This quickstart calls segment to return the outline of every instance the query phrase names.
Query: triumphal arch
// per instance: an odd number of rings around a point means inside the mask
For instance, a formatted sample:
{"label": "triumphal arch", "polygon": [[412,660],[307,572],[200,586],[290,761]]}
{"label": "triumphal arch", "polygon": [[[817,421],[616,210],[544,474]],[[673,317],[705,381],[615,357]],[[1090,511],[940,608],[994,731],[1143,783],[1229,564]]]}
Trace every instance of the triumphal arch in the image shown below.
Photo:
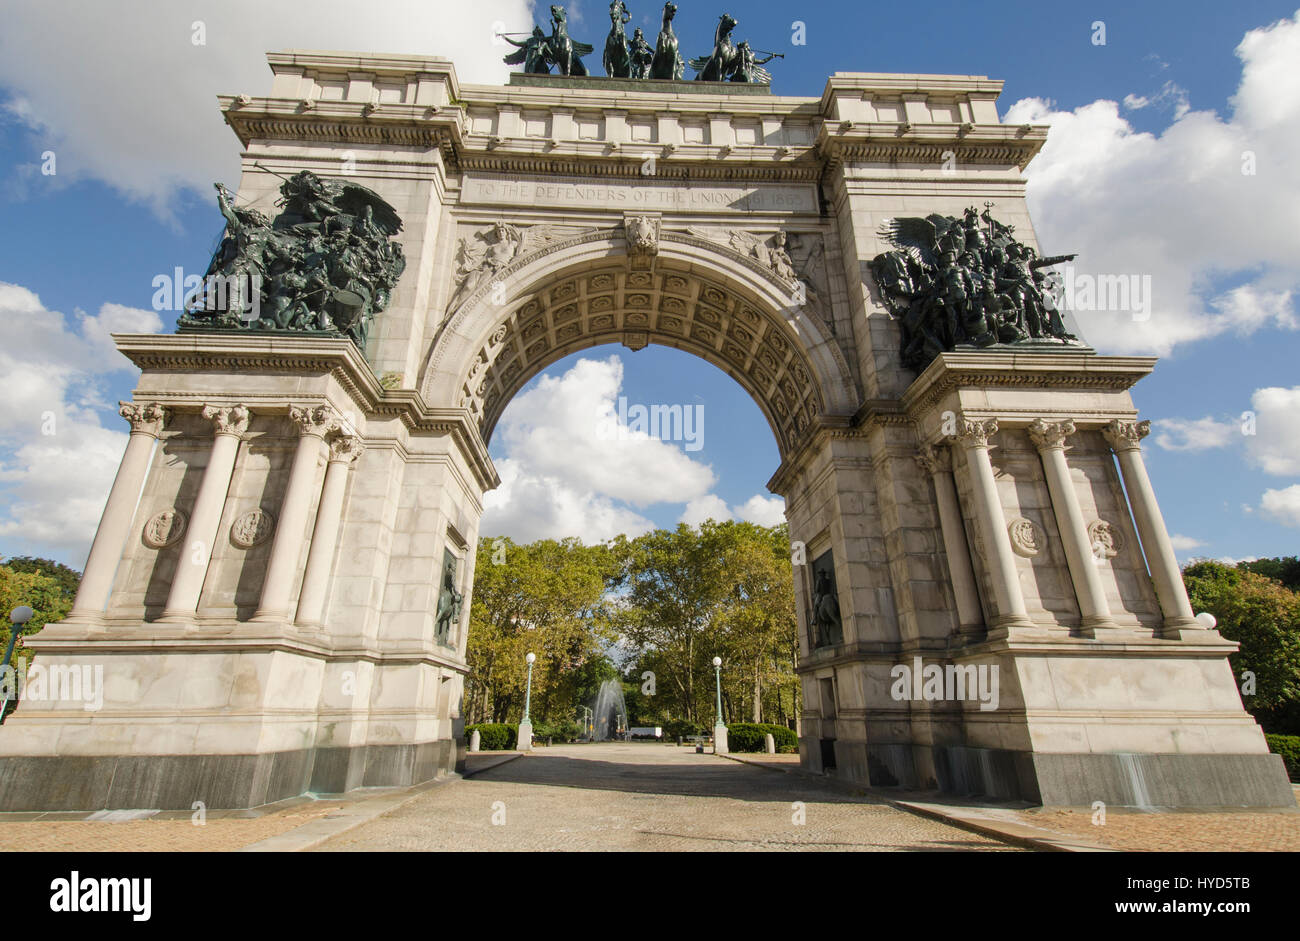
{"label": "triumphal arch", "polygon": [[802,764],[858,782],[1063,804],[1284,806],[1294,802],[1281,765],[1244,709],[1226,657],[1235,647],[1194,617],[1142,458],[1143,423],[1129,393],[1155,360],[1096,355],[1050,298],[1057,245],[1038,247],[1025,204],[1023,171],[1046,141],[1045,127],[1001,124],[995,105],[1002,83],[979,76],[834,73],[819,99],[776,95],[744,51],[691,63],[717,80],[688,81],[671,56],[632,55],[635,77],[551,73],[552,37],[533,37],[517,57],[531,67],[503,86],[463,85],[447,58],[292,51],[270,54],[270,93],[221,97],[220,106],[244,153],[239,191],[218,193],[228,232],[208,271],[232,284],[225,297],[197,296],[173,335],[117,335],[117,346],[142,372],[132,400],[120,408],[131,434],[71,614],[27,641],[46,666],[103,666],[103,704],[25,699],[0,731],[2,809],[249,807],[300,793],[425,782],[457,766],[468,612],[484,494],[499,483],[486,443],[511,396],[548,364],[590,346],[663,344],[697,354],[735,378],[764,412],[780,449],[769,489],[784,497],[795,553],[803,687]]}

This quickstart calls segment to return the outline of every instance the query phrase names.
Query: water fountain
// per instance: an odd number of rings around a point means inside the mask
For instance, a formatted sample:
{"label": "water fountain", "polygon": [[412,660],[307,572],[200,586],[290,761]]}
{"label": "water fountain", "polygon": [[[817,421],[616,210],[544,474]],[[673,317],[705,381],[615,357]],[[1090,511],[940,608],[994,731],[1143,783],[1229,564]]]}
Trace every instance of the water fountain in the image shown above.
{"label": "water fountain", "polygon": [[607,741],[618,737],[617,733],[626,728],[628,714],[621,679],[610,679],[603,682],[598,691],[593,708],[593,741]]}

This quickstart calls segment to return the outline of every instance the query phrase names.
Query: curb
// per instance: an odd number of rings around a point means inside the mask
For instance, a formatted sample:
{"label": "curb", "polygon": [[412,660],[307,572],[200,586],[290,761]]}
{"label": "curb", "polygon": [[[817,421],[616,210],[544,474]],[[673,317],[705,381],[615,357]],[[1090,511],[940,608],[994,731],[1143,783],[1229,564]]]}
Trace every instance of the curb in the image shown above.
{"label": "curb", "polygon": [[1043,829],[1015,822],[998,820],[974,811],[969,812],[949,806],[902,800],[890,800],[890,806],[1008,843],[1031,849],[1053,852],[1119,852],[1113,848],[1089,841],[1064,837]]}
{"label": "curb", "polygon": [[524,753],[516,752],[503,755],[496,761],[471,771],[450,773],[443,777],[389,793],[363,799],[345,806],[323,818],[309,822],[291,830],[242,847],[235,852],[302,852],[313,848],[337,836],[371,821],[440,786],[471,778],[522,757]]}
{"label": "curb", "polygon": [[838,790],[858,796],[869,796],[881,799],[894,808],[1014,845],[1036,850],[1056,852],[1117,852],[1112,847],[1075,838],[1066,838],[1046,830],[1015,822],[998,820],[974,809],[967,810],[946,805],[892,798],[875,790],[807,771],[800,766],[778,767],[730,754],[718,756],[751,766],[786,774],[796,774],[830,784]]}
{"label": "curb", "polygon": [[390,793],[359,800],[317,820],[311,821],[289,831],[244,846],[234,852],[299,852],[310,849],[334,837],[357,827],[393,810],[433,789],[463,779],[461,774],[453,772],[441,778]]}

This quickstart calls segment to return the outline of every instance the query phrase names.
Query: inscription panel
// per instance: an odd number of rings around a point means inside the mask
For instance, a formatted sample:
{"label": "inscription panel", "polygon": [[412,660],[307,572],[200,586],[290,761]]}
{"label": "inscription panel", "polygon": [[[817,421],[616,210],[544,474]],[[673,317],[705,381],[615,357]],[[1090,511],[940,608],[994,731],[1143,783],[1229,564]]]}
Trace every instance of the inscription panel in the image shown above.
{"label": "inscription panel", "polygon": [[577,178],[520,179],[483,175],[466,175],[461,204],[471,204],[510,207],[617,209],[632,208],[660,211],[767,212],[814,213],[819,212],[816,188],[811,184],[770,184],[724,185],[687,181],[589,181]]}

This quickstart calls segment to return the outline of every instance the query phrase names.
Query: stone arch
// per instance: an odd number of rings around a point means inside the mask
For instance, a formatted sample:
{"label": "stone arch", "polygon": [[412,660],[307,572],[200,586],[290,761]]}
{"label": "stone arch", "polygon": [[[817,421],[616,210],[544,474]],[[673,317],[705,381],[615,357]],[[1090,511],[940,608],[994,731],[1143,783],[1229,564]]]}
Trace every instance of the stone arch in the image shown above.
{"label": "stone arch", "polygon": [[662,232],[656,256],[630,255],[622,229],[607,229],[556,242],[511,263],[449,313],[430,348],[420,387],[426,402],[467,408],[487,441],[509,400],[540,370],[569,354],[600,345],[619,342],[636,351],[653,342],[696,354],[727,372],[752,396],[772,427],[783,460],[817,427],[819,417],[852,415],[856,407],[856,391],[846,360],[814,309],[793,303],[793,288],[752,259],[702,238],[683,233]]}

